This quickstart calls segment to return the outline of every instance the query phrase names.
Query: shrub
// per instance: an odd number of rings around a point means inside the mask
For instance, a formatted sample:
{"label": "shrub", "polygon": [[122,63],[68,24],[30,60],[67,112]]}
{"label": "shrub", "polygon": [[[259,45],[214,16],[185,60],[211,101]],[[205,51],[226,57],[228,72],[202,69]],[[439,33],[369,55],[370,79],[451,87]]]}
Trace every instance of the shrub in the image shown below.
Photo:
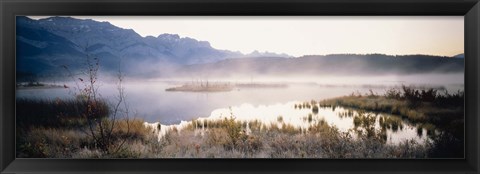
{"label": "shrub", "polygon": [[230,143],[232,147],[233,148],[237,144],[239,140],[240,142],[243,137],[244,136],[242,130],[241,123],[235,121],[235,118],[232,114],[230,118],[224,118],[223,123],[225,126],[227,134],[229,137],[231,141]]}
{"label": "shrub", "polygon": [[312,114],[308,114],[307,119],[309,123],[313,121],[313,118]]}
{"label": "shrub", "polygon": [[354,125],[355,127],[359,127],[360,126],[362,122],[360,117],[356,116],[353,118]]}
{"label": "shrub", "polygon": [[384,96],[389,99],[401,99],[401,92],[398,90],[394,88],[390,88],[392,89],[389,89],[386,91]]}
{"label": "shrub", "polygon": [[427,90],[422,90],[420,96],[421,94],[421,101],[426,102],[432,102],[436,99],[437,95],[437,90],[436,90],[432,88]]}
{"label": "shrub", "polygon": [[283,122],[283,117],[282,116],[278,116],[277,119],[278,122]]}
{"label": "shrub", "polygon": [[446,90],[444,94],[437,95],[436,100],[433,102],[436,106],[441,107],[463,107],[464,105],[464,92],[462,91],[457,91],[457,93],[451,94],[447,91]]}
{"label": "shrub", "polygon": [[319,110],[318,106],[316,105],[315,104],[312,108],[312,113],[317,114],[318,114]]}

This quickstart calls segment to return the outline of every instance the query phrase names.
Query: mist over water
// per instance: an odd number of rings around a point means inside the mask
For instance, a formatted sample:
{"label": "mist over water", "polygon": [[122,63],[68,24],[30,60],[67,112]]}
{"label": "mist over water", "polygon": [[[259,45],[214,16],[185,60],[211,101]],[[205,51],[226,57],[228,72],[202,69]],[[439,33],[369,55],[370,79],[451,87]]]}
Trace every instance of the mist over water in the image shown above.
{"label": "mist over water", "polygon": [[[384,21],[375,18],[362,33],[359,27],[349,28],[341,25],[355,23],[341,19],[327,19],[332,25],[317,22],[319,30],[308,21],[292,30],[288,27],[280,27],[286,31],[261,30],[264,23],[270,29],[274,23],[283,25],[286,21],[269,19],[264,21],[250,20],[234,20],[232,25],[225,25],[229,20],[192,21],[178,18],[152,22],[162,24],[161,29],[150,35],[141,34],[130,19],[123,25],[108,17],[100,21],[95,17],[42,17],[16,16],[16,130],[16,157],[66,158],[164,158],[230,157],[241,158],[298,158],[302,157],[339,158],[363,157],[376,158],[464,157],[465,142],[464,87],[465,57],[463,47],[463,23],[461,18],[455,19],[459,25],[440,20],[438,24],[421,22],[414,25],[406,25],[410,20],[420,22],[416,19]],[[217,30],[223,26],[256,26],[229,30],[233,38],[219,37],[235,44],[219,43]],[[185,33],[185,25],[206,22],[215,30],[197,30]],[[406,35],[391,35],[392,29],[411,28],[423,26]],[[459,31],[443,33],[437,32],[454,27]],[[344,28],[357,30],[357,34],[338,30]],[[244,22],[261,22],[254,25],[243,25]],[[301,41],[293,42],[284,35]],[[415,41],[401,42],[409,37]],[[246,46],[251,50],[239,49]],[[256,42],[239,41],[244,39]],[[440,38],[443,42],[434,42]]]}
{"label": "mist over water", "polygon": [[[253,106],[265,106],[279,104],[283,104],[294,101],[301,101],[320,100],[348,95],[354,92],[364,94],[372,91],[378,94],[382,94],[388,89],[403,85],[438,89],[439,93],[444,93],[446,89],[451,93],[464,89],[464,74],[457,74],[428,74],[395,76],[391,75],[383,76],[342,76],[285,78],[277,77],[258,77],[229,79],[213,78],[188,78],[177,79],[173,78],[141,80],[137,79],[126,79],[124,84],[128,106],[135,116],[149,122],[160,122],[167,125],[180,123],[180,121],[187,121],[202,117],[208,117],[215,109],[239,106],[243,104],[249,104]],[[165,91],[165,89],[188,83],[195,83],[199,81],[206,82],[207,80],[210,84],[221,83],[237,84],[242,83],[266,83],[287,84],[286,88],[235,88],[231,91],[219,92],[203,92]],[[69,88],[47,88],[45,89],[25,89],[17,90],[16,98],[39,98],[43,99],[74,98],[73,90]],[[102,97],[114,102],[117,91],[115,81],[100,82],[99,92]],[[73,83],[65,82],[68,86],[73,87]]]}
{"label": "mist over water", "polygon": [[[330,125],[337,127],[342,132],[348,132],[353,129],[357,129],[353,122],[353,118],[340,116],[347,110],[343,108],[322,108],[314,114],[311,109],[298,109],[294,107],[296,103],[308,102],[312,100],[319,101],[326,99],[355,94],[367,95],[372,92],[378,95],[383,95],[387,89],[399,88],[403,85],[419,88],[436,88],[441,95],[446,92],[453,93],[464,90],[464,74],[422,74],[416,75],[394,76],[390,75],[384,76],[338,76],[283,78],[278,77],[224,78],[189,78],[139,79],[126,79],[123,84],[126,95],[126,102],[131,112],[130,117],[140,118],[146,121],[145,125],[155,128],[160,124],[165,127],[181,130],[193,120],[215,120],[227,118],[233,115],[238,121],[259,121],[266,125],[277,124],[281,127],[285,123],[305,130],[311,125],[323,120]],[[431,140],[427,135],[427,130],[417,130],[418,125],[413,124],[406,120],[401,120],[402,127],[397,130],[389,128],[386,133],[387,137],[386,143],[395,144],[408,140],[413,140],[420,144]],[[64,82],[70,88],[55,88],[21,89],[16,91],[16,98],[54,99],[59,98],[66,99],[76,97],[73,88],[75,84],[71,82]],[[282,84],[282,87],[247,87],[235,86],[231,91],[207,92],[175,91],[165,90],[188,84],[206,84],[208,80],[209,85],[222,84]],[[101,97],[112,103],[116,103],[117,85],[112,79],[99,83],[99,93]],[[380,117],[397,117],[385,114],[370,113],[376,116],[375,129],[381,129],[379,122]],[[166,133],[167,129],[162,129],[158,134],[159,139]],[[354,138],[356,136],[350,132]]]}

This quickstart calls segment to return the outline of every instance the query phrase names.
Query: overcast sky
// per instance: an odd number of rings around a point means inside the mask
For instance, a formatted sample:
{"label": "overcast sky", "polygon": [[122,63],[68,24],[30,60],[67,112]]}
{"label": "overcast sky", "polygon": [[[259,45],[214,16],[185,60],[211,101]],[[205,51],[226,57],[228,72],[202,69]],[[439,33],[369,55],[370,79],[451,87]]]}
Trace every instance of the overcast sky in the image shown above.
{"label": "overcast sky", "polygon": [[[147,17],[133,16],[128,17],[124,16],[78,16],[74,18],[91,19],[99,21],[107,21],[121,28],[132,29],[142,36],[157,36],[164,33],[178,34],[182,37],[189,37],[203,41],[208,41],[215,48],[249,53],[255,50],[289,54],[294,56],[335,54],[340,53],[354,53],[358,54],[379,53],[392,55],[415,54],[421,54],[451,56],[464,52],[464,25],[463,16],[446,17],[436,16],[425,17],[421,16],[415,17],[342,17],[315,16],[307,17],[260,17],[256,16],[248,17],[205,17],[151,16]],[[42,17],[32,17],[37,19]]]}

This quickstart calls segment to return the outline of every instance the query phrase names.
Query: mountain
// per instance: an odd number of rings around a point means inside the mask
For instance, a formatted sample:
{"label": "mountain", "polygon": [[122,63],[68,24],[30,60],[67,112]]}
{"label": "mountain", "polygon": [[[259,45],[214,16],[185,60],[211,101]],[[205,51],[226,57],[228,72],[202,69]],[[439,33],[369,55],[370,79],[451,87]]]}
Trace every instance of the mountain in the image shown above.
{"label": "mountain", "polygon": [[289,55],[284,53],[278,54],[279,53],[267,52],[269,51],[265,52],[260,52],[256,50],[252,52],[241,57],[251,57],[249,58],[254,57],[279,57],[290,58],[293,57]]}
{"label": "mountain", "polygon": [[[27,17],[18,16],[16,19],[17,24],[16,28],[17,54],[17,72],[27,73],[41,75],[55,74],[63,71],[61,66],[65,65],[74,70],[79,69],[84,63],[87,56],[100,58],[101,70],[114,72],[118,70],[119,61],[126,65],[124,69],[128,74],[140,74],[140,75],[161,73],[163,71],[172,67],[186,65],[215,62],[229,58],[242,57],[247,56],[240,53],[212,48],[209,42],[201,41],[186,37],[182,38],[178,35],[174,34],[162,34],[156,37],[151,36],[143,37],[138,34],[133,30],[120,28],[113,25],[108,22],[100,22],[88,19],[85,20],[68,17],[53,17],[37,20],[33,20]],[[264,56],[260,53],[256,52],[254,56]],[[273,53],[268,53],[268,55],[276,55]]]}
{"label": "mountain", "polygon": [[162,34],[156,37],[152,36],[142,37],[133,30],[120,28],[107,22],[100,22],[88,19],[84,20],[67,17],[53,17],[37,20],[19,16],[16,20],[16,56],[17,80],[21,81],[36,77],[42,77],[50,78],[58,76],[64,76],[66,72],[62,67],[66,66],[72,71],[77,71],[84,67],[87,57],[94,58],[99,58],[101,71],[109,73],[117,72],[121,62],[123,72],[129,76],[144,77],[187,77],[198,76],[219,77],[265,75],[289,76],[300,75],[324,75],[391,74],[440,73],[464,72],[464,63],[463,54],[452,57],[445,57],[422,55],[414,55],[394,56],[379,54],[360,55],[356,54],[343,54],[319,56],[305,56],[296,58],[285,54],[255,51],[248,54],[212,48],[209,42],[186,37],[181,37],[176,34]]}
{"label": "mountain", "polygon": [[204,77],[226,77],[241,76],[245,77],[256,76],[268,76],[274,74],[281,77],[292,76],[311,76],[334,75],[376,75],[397,74],[399,75],[429,73],[459,73],[464,72],[464,60],[459,58],[445,57],[422,55],[409,55],[395,56],[379,54],[357,55],[359,54],[334,54],[336,55],[314,56],[305,56],[297,58],[268,57],[258,58],[230,59],[213,63],[184,66],[176,71],[174,74],[192,77],[194,75]]}
{"label": "mountain", "polygon": [[460,53],[462,54],[458,54],[452,57],[459,58],[465,58],[465,57],[464,53]]}

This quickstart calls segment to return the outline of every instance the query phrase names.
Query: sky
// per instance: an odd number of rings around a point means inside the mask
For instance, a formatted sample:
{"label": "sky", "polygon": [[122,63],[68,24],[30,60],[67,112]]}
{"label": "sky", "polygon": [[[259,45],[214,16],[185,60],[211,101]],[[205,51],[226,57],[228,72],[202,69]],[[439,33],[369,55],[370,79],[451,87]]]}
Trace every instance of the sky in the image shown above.
{"label": "sky", "polygon": [[[227,16],[89,16],[72,16],[81,19],[92,19],[98,21],[106,21],[116,26],[127,29],[132,29],[142,36],[157,36],[164,33],[177,34],[181,37],[188,37],[203,41],[208,41],[214,48],[241,52],[246,54],[256,50],[263,52],[285,53],[293,56],[339,54],[351,53],[356,54],[367,54],[376,53],[392,55],[419,54],[451,56],[464,52],[464,16],[321,16],[245,16],[241,17]],[[44,18],[31,16],[35,19]]]}

